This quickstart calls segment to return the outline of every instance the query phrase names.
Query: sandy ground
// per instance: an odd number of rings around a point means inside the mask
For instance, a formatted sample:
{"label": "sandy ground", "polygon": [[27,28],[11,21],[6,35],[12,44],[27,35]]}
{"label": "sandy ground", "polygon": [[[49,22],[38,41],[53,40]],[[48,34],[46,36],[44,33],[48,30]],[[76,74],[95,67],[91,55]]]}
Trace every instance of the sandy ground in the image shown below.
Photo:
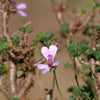
{"label": "sandy ground", "polygon": [[[32,21],[32,22],[31,26],[34,27],[34,31],[33,34],[30,35],[30,39],[32,39],[36,37],[34,36],[40,32],[48,32],[52,33],[57,34],[57,33],[60,29],[60,27],[58,23],[54,13],[52,9],[52,4],[51,6],[50,0],[25,0],[26,4],[27,2],[28,7],[26,11],[28,14],[28,15],[27,21]],[[60,65],[58,66],[56,71],[57,75],[58,82],[63,96],[64,100],[69,100],[69,95],[72,95],[66,91],[71,86],[76,85],[74,77],[74,71],[70,69],[68,69],[68,70],[64,68],[64,64],[67,62],[71,62],[71,60],[68,56],[68,52],[66,48],[65,49],[66,40],[62,38],[60,38],[59,41],[61,41],[60,44],[62,48],[62,51],[57,54],[56,59],[56,60],[60,60]],[[31,88],[29,93],[28,96],[29,96],[31,100],[43,100],[44,94],[42,88],[52,88],[52,84],[53,76],[52,72],[51,72],[44,74],[41,75],[41,85],[38,75],[38,68],[37,70],[37,76],[35,76],[34,87]],[[17,31],[17,30],[21,25],[20,21],[21,19],[20,15],[16,14],[18,15],[11,15],[10,20],[10,32],[13,33]],[[73,8],[76,7],[86,7],[85,3],[82,3],[88,0],[70,0],[71,3]],[[55,100],[55,98],[59,98],[56,100],[60,100],[60,98],[56,87],[55,85],[54,91],[54,100]],[[75,40],[78,42],[82,41],[84,38],[81,34],[77,34]],[[3,94],[1,92],[0,95],[0,100],[6,100]],[[40,55],[37,51],[37,54],[35,55],[38,60]],[[78,83],[83,84],[82,80],[80,78]],[[24,2],[24,0],[19,0],[20,2]],[[60,36],[58,35],[57,35],[58,37]],[[79,5],[76,5],[77,4]]]}

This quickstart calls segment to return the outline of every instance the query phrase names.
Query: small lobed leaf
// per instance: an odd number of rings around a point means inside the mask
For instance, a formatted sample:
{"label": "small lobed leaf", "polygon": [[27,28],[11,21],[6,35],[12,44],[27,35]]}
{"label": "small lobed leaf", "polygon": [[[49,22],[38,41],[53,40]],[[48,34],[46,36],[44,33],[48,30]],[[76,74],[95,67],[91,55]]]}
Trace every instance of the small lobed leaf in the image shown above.
{"label": "small lobed leaf", "polygon": [[70,43],[74,42],[72,35],[69,34],[68,37],[68,39]]}
{"label": "small lobed leaf", "polygon": [[83,35],[87,36],[91,38],[93,37],[93,30],[92,28],[91,30],[89,25],[87,25],[83,32]]}
{"label": "small lobed leaf", "polygon": [[85,53],[86,50],[89,49],[88,43],[84,42],[83,41],[80,45],[80,52],[81,54]]}
{"label": "small lobed leaf", "polygon": [[99,50],[95,50],[91,49],[89,50],[89,54],[93,56],[98,60],[100,60],[100,51]]}
{"label": "small lobed leaf", "polygon": [[95,69],[96,74],[98,72],[100,72],[100,66],[96,66]]}
{"label": "small lobed leaf", "polygon": [[22,71],[24,69],[21,67],[17,67],[17,71]]}
{"label": "small lobed leaf", "polygon": [[41,50],[42,46],[41,44],[38,48],[39,53],[41,53]]}
{"label": "small lobed leaf", "polygon": [[46,33],[40,32],[37,36],[36,34],[36,38],[43,41],[47,42],[55,35],[52,33]]}
{"label": "small lobed leaf", "polygon": [[31,26],[28,30],[29,33],[33,32],[34,30]]}
{"label": "small lobed leaf", "polygon": [[26,27],[20,27],[19,30],[25,33],[26,31]]}
{"label": "small lobed leaf", "polygon": [[33,46],[36,46],[38,44],[38,40],[32,40],[33,44]]}
{"label": "small lobed leaf", "polygon": [[75,100],[77,99],[73,96],[71,96],[70,95],[69,100]]}
{"label": "small lobed leaf", "polygon": [[16,46],[18,46],[20,39],[19,37],[15,35],[12,41],[12,45],[13,44]]}
{"label": "small lobed leaf", "polygon": [[69,33],[69,24],[67,23],[65,23],[61,25],[61,29],[59,33],[62,34]]}
{"label": "small lobed leaf", "polygon": [[0,65],[0,75],[3,75],[7,73],[8,71],[8,69],[5,65],[1,64]]}
{"label": "small lobed leaf", "polygon": [[13,100],[20,100],[17,98],[13,98]]}
{"label": "small lobed leaf", "polygon": [[86,10],[85,12],[85,9],[81,9],[81,12],[80,10],[81,15],[85,14]]}
{"label": "small lobed leaf", "polygon": [[3,42],[0,46],[0,53],[1,53],[5,50],[9,50],[10,48],[9,47],[9,43],[7,42]]}
{"label": "small lobed leaf", "polygon": [[68,89],[68,91],[72,93],[77,97],[80,95],[80,92],[79,88],[78,88],[75,86]]}
{"label": "small lobed leaf", "polygon": [[56,42],[58,39],[58,37],[55,37],[53,40]]}
{"label": "small lobed leaf", "polygon": [[76,13],[78,11],[74,8],[73,7],[72,12]]}
{"label": "small lobed leaf", "polygon": [[75,56],[73,57],[78,56],[78,43],[74,42],[71,43],[65,46],[67,47],[69,51],[69,55],[70,57]]}

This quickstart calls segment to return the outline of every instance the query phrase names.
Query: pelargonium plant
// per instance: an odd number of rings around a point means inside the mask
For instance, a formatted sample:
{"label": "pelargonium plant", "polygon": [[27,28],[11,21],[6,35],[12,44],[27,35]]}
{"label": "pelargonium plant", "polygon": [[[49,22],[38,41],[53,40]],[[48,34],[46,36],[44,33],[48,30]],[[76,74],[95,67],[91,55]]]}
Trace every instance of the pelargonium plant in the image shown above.
{"label": "pelargonium plant", "polygon": [[[49,100],[53,100],[53,95],[54,85],[56,82],[57,89],[59,93],[60,97],[61,100],[63,100],[62,93],[61,92],[58,83],[56,73],[60,61],[55,61],[55,57],[57,53],[62,50],[57,42],[59,39],[55,37],[53,33],[48,33],[40,32],[40,33],[36,35],[36,39],[31,41],[28,45],[28,36],[34,31],[32,27],[27,27],[31,22],[26,23],[24,20],[24,25],[17,30],[17,32],[10,34],[9,29],[9,18],[12,13],[17,13],[21,15],[23,17],[27,17],[25,16],[29,15],[22,11],[27,8],[27,6],[24,2],[22,3],[17,4],[17,0],[0,0],[0,18],[2,18],[2,22],[1,25],[3,30],[1,36],[1,32],[0,35],[0,91],[4,94],[7,99],[8,100],[28,100],[30,99],[26,96],[29,90],[35,81],[33,81],[34,77],[36,74],[36,69],[39,69],[39,71],[43,69],[43,73],[45,76],[47,72],[53,73],[53,84],[52,89],[50,89],[49,92],[47,88],[46,92],[47,98],[43,99]],[[69,2],[65,3],[59,3],[58,4],[56,0],[51,0],[53,7],[53,9],[55,13],[61,28],[59,32],[64,38],[67,44],[66,45],[67,50],[68,48],[69,56],[72,60],[72,64],[68,63],[65,64],[64,67],[73,69],[75,73],[75,79],[77,86],[75,86],[71,87],[67,90],[73,94],[69,98],[69,100],[100,100],[100,25],[100,21],[96,21],[94,20],[98,18],[97,17],[96,15],[98,11],[99,13],[100,3],[98,0],[93,0],[93,2],[87,6],[92,11],[88,12],[87,10],[83,9],[78,10],[74,8],[75,9],[71,9]],[[88,39],[80,44],[75,41],[74,36],[75,36],[77,32],[86,36]],[[41,55],[45,56],[40,59],[35,59],[34,56],[34,51],[39,41],[39,51],[43,54]],[[86,85],[80,86],[78,79],[78,75],[82,78]],[[63,12],[67,11],[66,12],[68,18],[69,16],[69,19],[66,24]],[[21,34],[16,34],[19,33]]]}

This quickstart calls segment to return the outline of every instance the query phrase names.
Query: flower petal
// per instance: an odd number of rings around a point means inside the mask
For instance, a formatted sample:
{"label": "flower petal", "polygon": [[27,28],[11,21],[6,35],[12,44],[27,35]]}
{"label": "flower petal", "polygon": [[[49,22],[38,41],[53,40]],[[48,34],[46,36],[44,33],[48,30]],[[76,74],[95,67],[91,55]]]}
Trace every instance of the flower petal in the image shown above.
{"label": "flower petal", "polygon": [[53,57],[54,58],[57,52],[57,46],[55,45],[51,45],[49,48],[49,52]]}
{"label": "flower petal", "polygon": [[54,63],[53,64],[52,66],[58,66],[60,62],[59,60]]}
{"label": "flower petal", "polygon": [[36,66],[40,69],[47,69],[48,67],[48,65],[44,64],[39,64]]}
{"label": "flower petal", "polygon": [[47,57],[49,53],[49,49],[46,47],[42,47],[41,50],[42,55],[47,59],[49,59]]}
{"label": "flower petal", "polygon": [[27,7],[25,3],[21,3],[17,5],[16,8],[22,10],[26,9]]}
{"label": "flower petal", "polygon": [[49,67],[45,69],[42,73],[44,74],[50,71],[50,67]]}
{"label": "flower petal", "polygon": [[17,13],[19,13],[21,16],[26,17],[28,15],[26,13],[20,10],[18,10]]}

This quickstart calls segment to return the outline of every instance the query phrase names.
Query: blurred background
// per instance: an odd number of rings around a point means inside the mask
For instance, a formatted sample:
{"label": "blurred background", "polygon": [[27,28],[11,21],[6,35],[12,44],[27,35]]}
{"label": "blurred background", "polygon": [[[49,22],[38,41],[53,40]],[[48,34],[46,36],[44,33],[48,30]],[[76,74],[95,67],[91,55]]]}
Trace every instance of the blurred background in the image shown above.
{"label": "blurred background", "polygon": [[[43,32],[48,33],[46,32],[53,33],[59,37],[59,43],[62,49],[63,50],[56,55],[56,60],[60,60],[60,63],[56,70],[58,82],[63,96],[64,100],[69,100],[70,93],[68,93],[67,89],[72,86],[74,86],[76,85],[74,77],[74,71],[70,69],[66,69],[64,68],[64,64],[67,62],[71,62],[71,60],[68,55],[68,52],[65,46],[66,42],[66,39],[60,37],[61,36],[60,35],[56,33],[58,33],[60,29],[60,26],[57,20],[54,12],[52,6],[52,2],[51,4],[50,0],[17,0],[17,3],[25,2],[27,4],[27,8],[25,11],[28,15],[26,22],[31,21],[32,23],[30,26],[34,28],[34,32],[31,34],[30,35],[29,40],[35,39],[36,34],[40,33],[38,32]],[[46,88],[50,89],[52,88],[52,84],[53,76],[52,72],[49,72],[45,74],[41,74],[41,80],[39,77],[39,72],[37,68],[37,74],[34,78],[34,85],[30,90],[28,94],[31,100],[43,100],[43,99],[45,95],[45,92],[42,90]],[[22,21],[22,17],[20,15],[16,14],[12,14],[10,17],[9,23],[9,27],[11,34],[12,34],[18,30],[18,28],[22,26],[21,19]],[[77,9],[81,8],[86,9],[89,2],[92,2],[92,0],[69,0],[67,1],[71,4],[71,8],[77,8]],[[83,39],[84,41],[84,36],[81,35],[83,34],[78,34],[78,32],[75,36],[75,40],[78,42],[81,42]],[[60,100],[60,99],[56,86],[55,86],[54,90],[54,94],[53,96],[54,100]],[[36,49],[36,53],[35,58],[38,59],[39,59],[40,55],[38,51]],[[0,100],[6,100],[3,94],[1,92],[0,95]],[[79,83],[80,85],[84,84],[84,83],[79,77]],[[68,0],[57,0],[57,2],[65,2]],[[66,20],[68,20],[67,17]]]}

